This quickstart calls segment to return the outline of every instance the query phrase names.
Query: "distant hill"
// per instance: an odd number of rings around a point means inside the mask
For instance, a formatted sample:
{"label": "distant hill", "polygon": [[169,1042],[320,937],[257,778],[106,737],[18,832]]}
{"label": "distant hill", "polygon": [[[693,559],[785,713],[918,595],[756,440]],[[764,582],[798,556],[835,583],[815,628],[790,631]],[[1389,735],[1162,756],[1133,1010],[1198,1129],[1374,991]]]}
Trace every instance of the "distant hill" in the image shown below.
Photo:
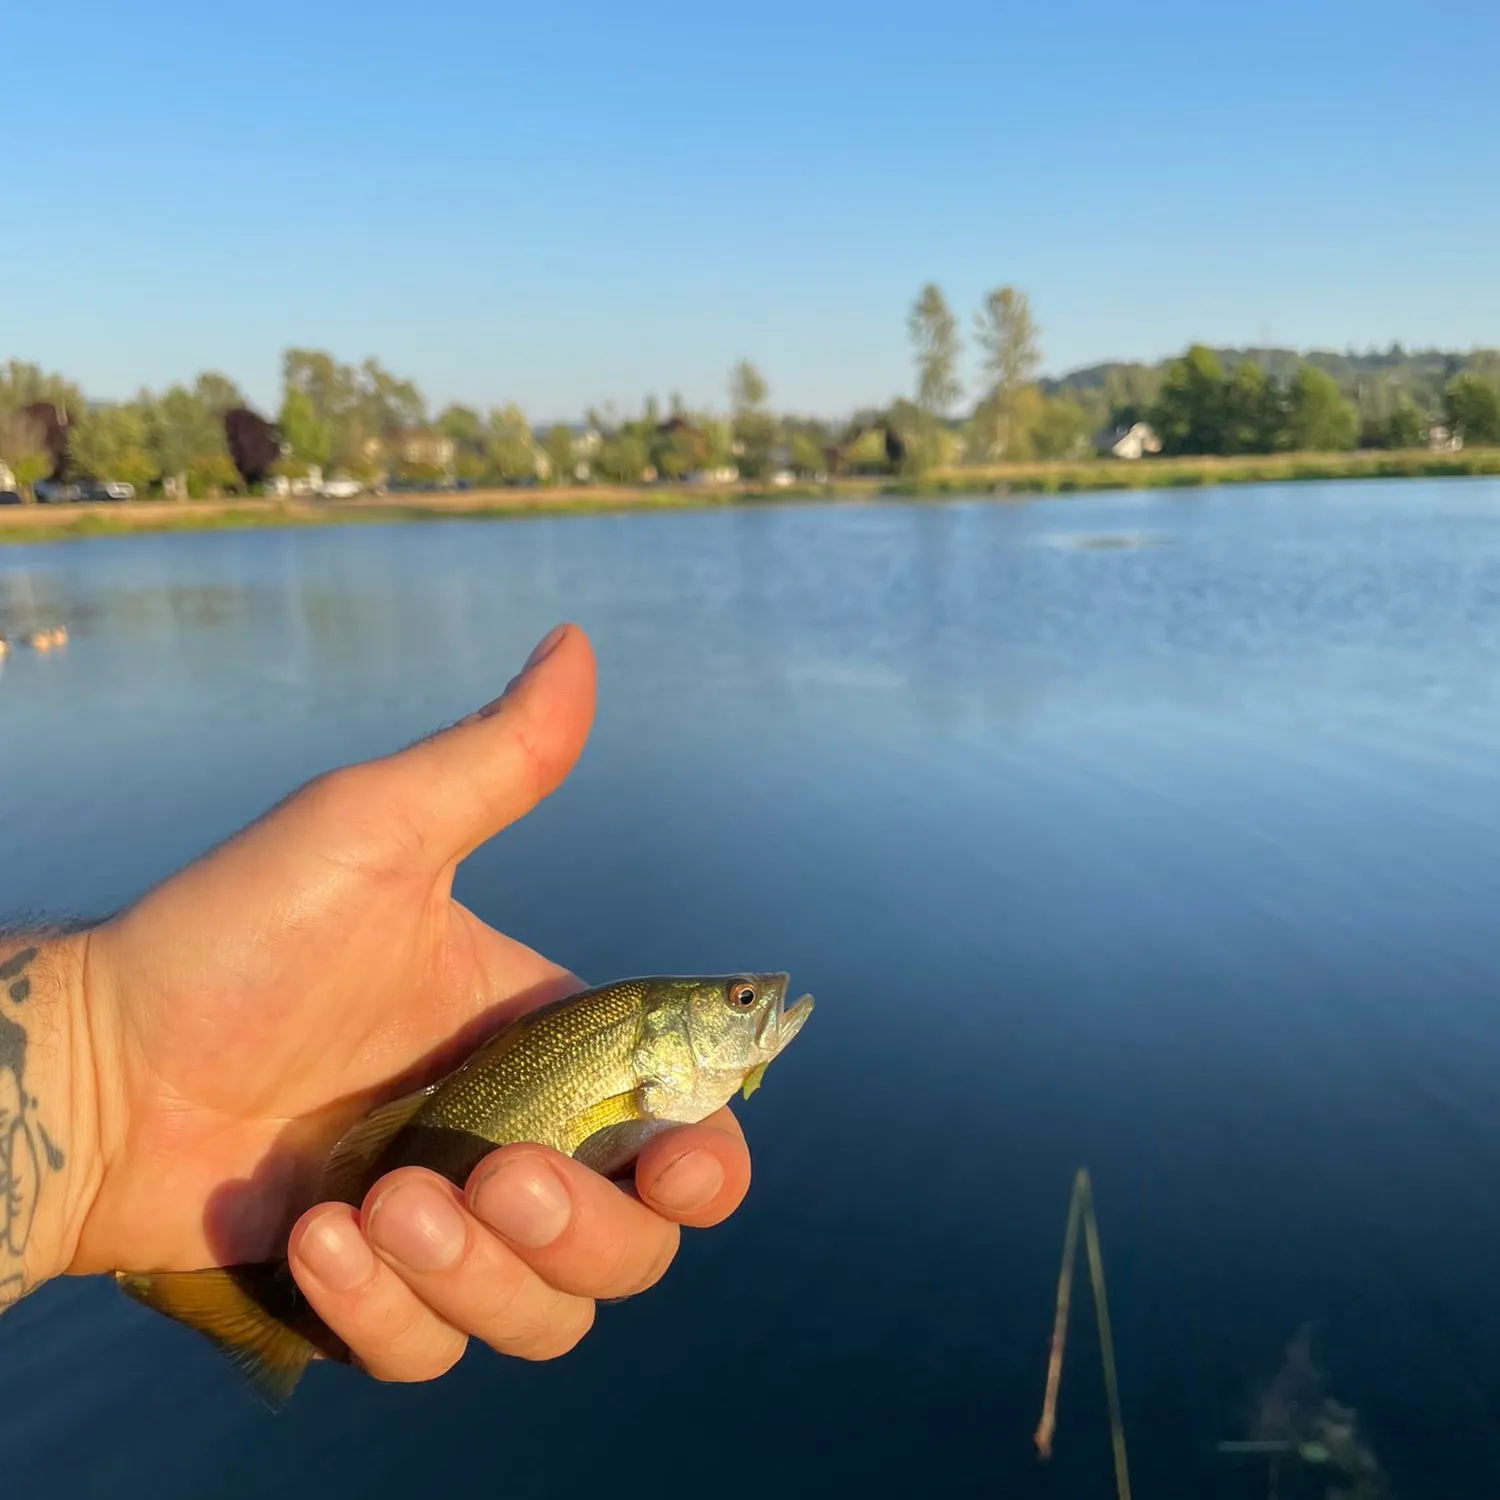
{"label": "distant hill", "polygon": [[[1384,351],[1304,351],[1275,347],[1213,348],[1227,372],[1242,361],[1250,361],[1283,381],[1303,362],[1325,370],[1363,411],[1382,407],[1400,394],[1433,411],[1440,408],[1444,388],[1454,375],[1470,369],[1500,379],[1500,350],[1481,349],[1464,352],[1433,349],[1407,350],[1394,343]],[[1115,361],[1080,368],[1037,382],[1045,394],[1072,396],[1093,416],[1110,406],[1145,405],[1152,400],[1170,358],[1155,363]]]}

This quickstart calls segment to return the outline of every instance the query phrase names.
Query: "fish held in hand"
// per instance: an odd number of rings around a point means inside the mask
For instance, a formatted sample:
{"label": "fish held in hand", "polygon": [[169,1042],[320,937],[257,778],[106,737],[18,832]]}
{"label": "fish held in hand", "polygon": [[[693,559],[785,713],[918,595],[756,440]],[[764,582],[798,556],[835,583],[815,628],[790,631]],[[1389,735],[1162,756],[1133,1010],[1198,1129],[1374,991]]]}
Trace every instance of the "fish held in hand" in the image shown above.
{"label": "fish held in hand", "polygon": [[[358,1207],[375,1181],[398,1167],[416,1165],[436,1171],[462,1189],[480,1160],[501,1145],[526,1142],[550,1146],[608,1177],[623,1171],[653,1135],[672,1126],[701,1122],[741,1091],[748,1100],[770,1064],[800,1031],[813,1007],[811,995],[786,1006],[787,973],[711,976],[659,976],[618,981],[531,1010],[502,1027],[443,1079],[369,1112],[337,1142],[326,1162],[318,1201],[342,1201]],[[285,1260],[184,1272],[116,1273],[117,1284],[134,1299],[201,1332],[235,1362],[272,1405],[287,1400],[315,1352],[348,1364],[351,1352],[309,1306]]]}

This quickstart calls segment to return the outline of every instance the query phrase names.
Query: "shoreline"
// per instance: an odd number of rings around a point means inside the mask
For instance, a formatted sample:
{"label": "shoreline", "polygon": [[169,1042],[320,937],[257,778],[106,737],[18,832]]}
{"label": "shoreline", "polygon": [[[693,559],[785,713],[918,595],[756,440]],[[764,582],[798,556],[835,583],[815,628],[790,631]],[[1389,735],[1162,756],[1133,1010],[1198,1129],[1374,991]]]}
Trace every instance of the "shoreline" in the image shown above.
{"label": "shoreline", "polygon": [[136,534],[414,521],[519,519],[530,516],[589,515],[666,510],[710,510],[729,506],[970,497],[1003,500],[1127,490],[1165,490],[1229,484],[1500,475],[1500,447],[1445,453],[1413,451],[1033,463],[941,471],[908,480],[895,476],[843,479],[771,490],[739,485],[728,487],[603,486],[521,490],[501,488],[451,493],[363,496],[347,501],[242,497],[180,502],[157,500],[7,507],[0,511],[0,545]]}

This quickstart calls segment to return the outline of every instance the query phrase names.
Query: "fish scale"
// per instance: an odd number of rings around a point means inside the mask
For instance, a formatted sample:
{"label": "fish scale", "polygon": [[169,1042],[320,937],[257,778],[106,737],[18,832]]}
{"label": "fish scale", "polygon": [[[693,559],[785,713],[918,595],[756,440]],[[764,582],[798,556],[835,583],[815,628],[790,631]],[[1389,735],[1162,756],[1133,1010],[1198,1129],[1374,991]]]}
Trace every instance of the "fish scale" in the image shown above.
{"label": "fish scale", "polygon": [[[452,1073],[432,1085],[372,1110],[335,1144],[325,1164],[320,1200],[361,1204],[374,1183],[395,1167],[417,1165],[439,1173],[463,1189],[481,1161],[498,1146],[528,1141],[551,1147],[608,1176],[625,1167],[655,1131],[705,1119],[741,1090],[748,1099],[770,1063],[800,1030],[813,1006],[809,995],[785,1010],[786,973],[662,977],[618,981],[529,1011],[480,1044]],[[352,1352],[315,1313],[283,1258],[266,1262],[191,1270],[115,1271],[117,1283],[132,1298],[204,1334],[245,1373],[261,1396],[275,1406],[289,1397],[314,1354],[352,1364]]]}

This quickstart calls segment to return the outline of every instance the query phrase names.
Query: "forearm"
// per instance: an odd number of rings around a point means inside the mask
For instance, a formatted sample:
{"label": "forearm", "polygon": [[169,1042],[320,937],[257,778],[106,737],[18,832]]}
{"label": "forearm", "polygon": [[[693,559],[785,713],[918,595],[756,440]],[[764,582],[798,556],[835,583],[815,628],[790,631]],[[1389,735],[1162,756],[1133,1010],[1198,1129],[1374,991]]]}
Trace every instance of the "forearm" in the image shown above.
{"label": "forearm", "polygon": [[0,1308],[6,1307],[67,1267],[72,1257],[97,1168],[97,1086],[93,1076],[84,980],[88,942],[87,933],[52,931],[0,933]]}

